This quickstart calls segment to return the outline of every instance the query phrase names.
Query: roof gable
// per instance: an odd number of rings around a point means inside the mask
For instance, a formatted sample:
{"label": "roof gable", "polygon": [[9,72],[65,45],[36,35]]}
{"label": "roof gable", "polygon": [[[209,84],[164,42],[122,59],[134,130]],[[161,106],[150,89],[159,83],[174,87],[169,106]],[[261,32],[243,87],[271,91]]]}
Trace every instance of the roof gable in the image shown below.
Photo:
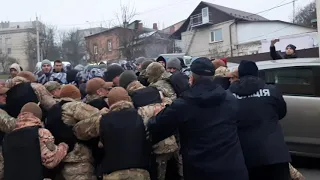
{"label": "roof gable", "polygon": [[238,20],[253,21],[267,21],[269,20],[265,18],[256,14],[251,13],[243,11],[230,8],[214,4],[202,1],[198,4],[198,5],[192,12],[189,16],[180,27],[180,28],[173,33],[171,37],[176,38],[181,38],[181,33],[185,31],[187,29],[188,25],[190,22],[190,18],[197,10],[199,8],[202,6],[207,6],[223,13],[231,18]]}
{"label": "roof gable", "polygon": [[243,11],[234,9],[227,7],[221,6],[219,5],[206,2],[201,2],[213,8],[217,9],[234,17],[234,18],[247,20],[252,21],[265,20],[269,20],[259,15]]}

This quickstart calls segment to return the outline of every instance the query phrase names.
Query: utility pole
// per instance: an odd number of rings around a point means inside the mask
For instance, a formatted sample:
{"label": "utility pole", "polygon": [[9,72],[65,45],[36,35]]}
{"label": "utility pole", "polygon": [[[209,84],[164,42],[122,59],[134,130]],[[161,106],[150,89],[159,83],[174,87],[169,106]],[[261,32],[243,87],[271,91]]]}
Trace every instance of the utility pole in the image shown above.
{"label": "utility pole", "polygon": [[297,0],[293,0],[293,16],[292,20],[293,22],[291,23],[295,23],[295,1]]}
{"label": "utility pole", "polygon": [[39,25],[38,16],[36,16],[36,36],[37,50],[37,61],[40,62],[40,43],[39,40],[40,42],[39,37]]}
{"label": "utility pole", "polygon": [[319,33],[320,24],[319,19],[320,21],[320,0],[316,0],[316,7],[317,19],[317,23],[318,37],[318,41],[319,55],[320,57],[320,50],[319,46],[320,42],[319,44],[320,40],[320,31]]}

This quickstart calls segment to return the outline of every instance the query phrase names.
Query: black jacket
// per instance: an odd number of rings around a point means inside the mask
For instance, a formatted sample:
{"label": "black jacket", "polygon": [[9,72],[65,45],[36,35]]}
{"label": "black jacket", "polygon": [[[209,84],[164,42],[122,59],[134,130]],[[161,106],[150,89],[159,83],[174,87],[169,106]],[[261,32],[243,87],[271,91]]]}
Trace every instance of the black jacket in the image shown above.
{"label": "black jacket", "polygon": [[248,169],[251,168],[263,165],[269,165],[277,163],[284,163],[290,161],[290,156],[287,148],[279,121],[281,119],[286,115],[286,104],[282,96],[273,85],[268,85],[264,83],[264,81],[257,77],[250,76],[246,76],[237,81],[232,83],[229,90],[235,95],[238,100],[240,110],[238,114],[238,118],[239,122],[238,131],[239,136]]}
{"label": "black jacket", "polygon": [[297,58],[297,57],[296,53],[295,53],[291,55],[289,55],[285,54],[283,57],[276,51],[275,46],[270,46],[270,55],[273,60],[284,59],[288,59]]}
{"label": "black jacket", "polygon": [[215,78],[214,76],[214,82],[218,84],[224,88],[226,91],[229,87],[230,85],[230,81],[229,79],[231,78],[227,77],[216,76]]}
{"label": "black jacket", "polygon": [[237,179],[238,180],[248,180],[247,172],[240,143],[238,139],[237,130],[236,113],[238,109],[237,102],[230,92],[226,92],[222,87],[209,80],[205,80],[194,85],[189,89],[183,93],[181,98],[176,99],[172,104],[161,111],[155,118],[150,120],[148,124],[148,129],[153,143],[156,143],[174,134],[177,129],[179,130],[181,148],[181,152],[183,160],[184,180],[204,179],[225,180]]}

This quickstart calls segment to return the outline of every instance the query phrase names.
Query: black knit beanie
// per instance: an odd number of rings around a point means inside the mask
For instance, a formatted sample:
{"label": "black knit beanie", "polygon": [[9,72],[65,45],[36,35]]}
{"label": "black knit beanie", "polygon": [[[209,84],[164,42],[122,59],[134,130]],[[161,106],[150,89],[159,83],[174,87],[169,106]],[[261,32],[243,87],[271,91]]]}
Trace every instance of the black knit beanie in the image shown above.
{"label": "black knit beanie", "polygon": [[108,66],[107,70],[104,74],[104,78],[106,82],[112,82],[115,77],[120,76],[120,74],[124,71],[122,67],[118,65],[111,65],[109,66]]}
{"label": "black knit beanie", "polygon": [[255,62],[244,60],[243,59],[240,63],[239,67],[238,68],[239,78],[246,76],[258,76],[258,68]]}
{"label": "black knit beanie", "polygon": [[119,80],[119,85],[124,88],[126,89],[128,85],[132,82],[137,80],[137,77],[134,71],[130,70],[127,70],[125,71],[120,75]]}

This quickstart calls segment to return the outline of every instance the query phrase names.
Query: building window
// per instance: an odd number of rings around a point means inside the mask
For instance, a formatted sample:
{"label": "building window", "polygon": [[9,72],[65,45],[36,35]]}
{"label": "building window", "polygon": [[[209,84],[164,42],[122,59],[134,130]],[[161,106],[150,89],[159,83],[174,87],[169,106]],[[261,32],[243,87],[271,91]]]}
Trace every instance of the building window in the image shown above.
{"label": "building window", "polygon": [[2,49],[0,49],[0,54],[2,54]]}
{"label": "building window", "polygon": [[8,48],[7,50],[7,54],[11,54],[12,52],[11,48]]}
{"label": "building window", "polygon": [[273,84],[279,88],[284,95],[288,95],[301,96],[299,95],[315,96],[316,94],[316,80],[315,82],[316,77],[315,70],[311,66],[309,67],[289,67],[277,68],[273,69],[261,70],[259,73],[261,78],[264,79],[267,84]]}
{"label": "building window", "polygon": [[93,47],[93,51],[96,56],[98,53],[98,48],[95,44]]}
{"label": "building window", "polygon": [[217,30],[213,30],[211,33],[211,42],[216,42],[223,41],[222,33],[222,29],[215,29]]}
{"label": "building window", "polygon": [[109,40],[107,42],[108,47],[108,51],[111,52],[112,50],[112,42],[113,41]]}

